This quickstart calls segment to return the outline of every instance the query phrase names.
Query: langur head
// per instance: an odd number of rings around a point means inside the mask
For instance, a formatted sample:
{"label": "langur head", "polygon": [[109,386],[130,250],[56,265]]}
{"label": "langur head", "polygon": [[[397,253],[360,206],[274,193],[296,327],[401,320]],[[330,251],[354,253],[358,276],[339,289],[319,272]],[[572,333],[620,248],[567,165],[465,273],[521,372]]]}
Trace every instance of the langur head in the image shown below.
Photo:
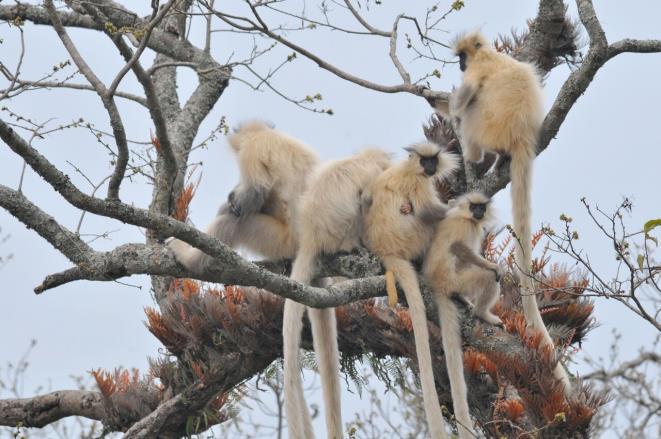
{"label": "langur head", "polygon": [[489,46],[485,36],[480,31],[475,31],[470,33],[458,36],[453,45],[454,52],[459,58],[460,69],[462,72],[466,70],[467,66],[481,48]]}
{"label": "langur head", "polygon": [[488,222],[491,220],[491,210],[490,206],[491,200],[480,192],[469,192],[456,199],[449,202],[450,208],[447,216],[461,217],[472,220],[479,223]]}
{"label": "langur head", "polygon": [[438,175],[443,176],[447,176],[456,170],[458,166],[458,160],[453,154],[442,152],[440,146],[434,143],[428,142],[423,142],[403,148],[409,153],[409,165],[416,174],[421,174],[430,177]]}
{"label": "langur head", "polygon": [[365,160],[372,164],[377,166],[383,170],[387,169],[391,163],[391,154],[377,148],[369,148],[360,152],[359,155]]}

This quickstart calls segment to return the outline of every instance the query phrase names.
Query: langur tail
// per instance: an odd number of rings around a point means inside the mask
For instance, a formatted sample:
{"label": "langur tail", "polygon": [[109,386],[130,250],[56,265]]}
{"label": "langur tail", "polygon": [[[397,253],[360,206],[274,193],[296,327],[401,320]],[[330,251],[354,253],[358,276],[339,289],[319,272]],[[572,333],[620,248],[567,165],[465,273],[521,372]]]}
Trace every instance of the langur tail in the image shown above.
{"label": "langur tail", "polygon": [[446,295],[442,293],[436,293],[436,300],[439,312],[442,342],[450,384],[453,406],[460,439],[468,439],[476,437],[472,427],[467,398],[467,390],[464,373],[463,357],[460,324],[456,307],[450,298]]}
{"label": "langur tail", "polygon": [[[534,148],[522,148],[513,148],[511,165],[510,165],[512,188],[511,188],[514,230],[516,234],[515,247],[515,254],[516,262],[520,274],[522,303],[523,311],[528,326],[542,333],[544,343],[549,346],[554,345],[541,316],[536,299],[534,283],[530,273],[532,245],[531,222],[531,201],[532,167],[535,154]],[[554,370],[554,377],[562,382],[567,394],[571,386],[568,375],[562,364],[559,361]]]}
{"label": "langur tail", "polygon": [[[302,328],[302,320],[305,310],[305,306],[292,300],[287,299],[284,306],[283,327],[284,386],[285,409],[287,417],[289,437],[293,439],[306,439],[314,437],[311,419],[305,400],[299,362],[299,352]],[[313,249],[307,249],[302,245],[294,261],[291,278],[301,283],[309,284],[314,276],[316,253]]]}
{"label": "langur tail", "polygon": [[[308,312],[312,328],[313,342],[322,384],[328,439],[342,439],[341,400],[341,391],[339,377],[339,355],[335,314],[335,309],[315,309],[310,308]],[[288,418],[290,437],[297,439],[314,438],[311,421],[304,395],[298,357],[301,338],[302,320],[305,306],[287,299],[285,306],[283,326],[285,395],[285,404]],[[316,248],[310,248],[302,243],[293,265],[291,279],[309,285],[314,278],[317,253]]]}
{"label": "langur tail", "polygon": [[424,407],[431,439],[447,439],[447,435],[434,380],[430,348],[426,314],[416,272],[411,263],[398,257],[386,256],[381,259],[387,271],[391,269],[404,292],[409,306],[409,311],[413,327],[420,379],[423,395]]}
{"label": "langur tail", "polygon": [[341,390],[339,376],[339,356],[335,310],[334,308],[318,309],[308,308],[308,314],[311,322],[314,348],[317,358],[317,363],[321,380],[327,431],[327,439],[343,439],[343,430],[341,412]]}

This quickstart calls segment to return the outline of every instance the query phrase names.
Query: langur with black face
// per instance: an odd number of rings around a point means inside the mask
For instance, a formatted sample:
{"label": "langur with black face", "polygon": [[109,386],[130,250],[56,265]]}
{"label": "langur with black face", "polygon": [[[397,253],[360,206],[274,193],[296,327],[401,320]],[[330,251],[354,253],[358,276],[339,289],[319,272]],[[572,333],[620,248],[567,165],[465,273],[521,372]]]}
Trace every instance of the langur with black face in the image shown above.
{"label": "langur with black face", "polygon": [[[379,150],[369,149],[348,158],[332,162],[319,168],[310,179],[308,188],[300,199],[297,224],[299,248],[292,268],[291,279],[309,285],[314,279],[317,259],[323,253],[331,254],[343,251],[348,252],[361,246],[362,221],[361,210],[361,194],[390,164],[389,154]],[[307,307],[308,314],[311,324],[314,345],[322,386],[328,439],[343,439],[343,430],[341,415],[338,344],[335,312],[334,308],[318,309]],[[311,420],[305,400],[298,358],[302,327],[302,319],[306,306],[286,299],[283,323],[285,404],[290,438],[309,439],[314,437]]]}
{"label": "langur with black face", "polygon": [[[236,154],[240,173],[240,182],[229,195],[227,202],[220,207],[216,217],[206,230],[207,234],[214,236],[232,248],[242,247],[270,260],[294,257],[297,246],[294,224],[300,195],[307,185],[308,178],[317,164],[316,154],[308,147],[298,140],[274,129],[262,122],[255,121],[242,125],[227,140]],[[191,271],[200,273],[211,260],[210,256],[180,240],[174,239],[169,244],[177,260]]]}
{"label": "langur with black face", "polygon": [[[470,162],[482,161],[484,150],[511,157],[510,171],[512,184],[513,225],[516,236],[515,256],[522,283],[522,305],[527,324],[542,334],[546,345],[553,346],[553,342],[544,324],[537,304],[531,272],[531,182],[533,162],[536,155],[536,145],[544,115],[541,81],[533,65],[518,61],[506,54],[496,51],[478,31],[459,37],[454,46],[455,53],[459,56],[460,69],[464,72],[462,86],[452,94],[449,104],[449,115],[459,124],[459,134],[465,158]],[[560,362],[553,373],[563,384],[567,393],[570,388],[569,376]]]}
{"label": "langur with black face", "polygon": [[464,295],[478,295],[472,313],[490,324],[502,324],[501,320],[489,311],[499,297],[500,290],[499,283],[501,272],[498,265],[479,256],[485,234],[484,225],[489,223],[490,219],[489,199],[479,193],[469,193],[451,202],[445,218],[437,227],[431,246],[423,265],[423,273],[427,282],[433,289],[439,312],[442,340],[451,390],[454,412],[460,439],[476,438],[469,412],[464,372],[460,325],[457,309],[450,298],[453,293]]}
{"label": "langur with black face", "polygon": [[[421,143],[408,148],[409,157],[381,174],[374,183],[369,193],[365,195],[366,202],[365,227],[365,242],[368,248],[380,258],[387,272],[392,272],[405,293],[413,326],[416,349],[426,417],[431,437],[435,439],[447,437],[434,381],[426,315],[416,271],[411,261],[422,257],[427,251],[437,222],[444,217],[447,207],[439,200],[435,187],[436,179],[448,176],[458,167],[458,161],[453,154],[442,152],[439,146],[433,143]],[[404,211],[401,207],[409,205],[411,209]]]}

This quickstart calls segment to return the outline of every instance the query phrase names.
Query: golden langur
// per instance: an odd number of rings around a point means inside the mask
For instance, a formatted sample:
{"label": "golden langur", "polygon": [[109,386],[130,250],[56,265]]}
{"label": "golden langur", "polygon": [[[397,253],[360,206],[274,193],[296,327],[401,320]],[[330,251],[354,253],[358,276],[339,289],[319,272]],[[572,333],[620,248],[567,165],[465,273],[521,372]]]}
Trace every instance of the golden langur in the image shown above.
{"label": "golden langur", "polygon": [[[262,122],[254,121],[242,125],[227,139],[236,155],[240,173],[240,181],[228,197],[228,201],[220,207],[217,215],[205,232],[232,247],[242,247],[269,259],[292,258],[295,254],[297,245],[294,221],[301,192],[305,189],[309,177],[317,163],[317,156],[311,149],[298,140],[274,129]],[[201,251],[175,238],[169,244],[179,262],[193,272],[202,272],[212,258]]]}
{"label": "golden langur", "polygon": [[484,227],[490,220],[489,199],[479,193],[469,193],[451,202],[445,218],[437,227],[430,249],[424,261],[423,272],[425,279],[432,288],[438,308],[442,333],[442,341],[450,384],[455,417],[460,439],[476,438],[469,412],[464,371],[460,324],[456,307],[450,298],[453,293],[476,297],[473,313],[490,324],[502,324],[501,320],[489,311],[499,297],[500,290],[499,281],[501,275],[500,266],[481,257],[480,252],[485,232]]}
{"label": "golden langur", "polygon": [[[458,122],[460,138],[465,158],[470,162],[481,161],[484,151],[494,152],[511,157],[510,171],[512,184],[513,223],[517,244],[515,248],[516,263],[520,271],[523,310],[528,325],[543,334],[546,345],[553,346],[553,342],[545,326],[538,308],[530,272],[531,260],[531,177],[539,131],[544,118],[543,97],[540,78],[531,64],[518,61],[506,54],[496,51],[480,32],[472,32],[458,39],[453,49],[459,57],[460,69],[464,72],[462,86],[452,94],[449,104],[450,115]],[[570,388],[569,377],[560,362],[553,373],[564,384],[566,391]]]}
{"label": "golden langur", "polygon": [[[314,279],[317,259],[323,253],[329,254],[356,249],[361,245],[362,220],[361,213],[361,194],[390,164],[389,154],[375,149],[368,149],[345,159],[335,161],[319,168],[310,179],[308,187],[300,200],[297,222],[299,248],[293,264],[291,279],[309,285]],[[341,439],[343,430],[341,416],[338,345],[335,312],[334,308],[318,309],[307,307],[311,325],[315,352],[322,385],[327,431],[327,437],[331,439]],[[283,326],[284,374],[285,405],[290,437],[297,439],[309,439],[314,437],[310,416],[304,396],[298,358],[302,327],[302,320],[306,306],[287,299],[285,303]]]}
{"label": "golden langur", "polygon": [[[447,438],[434,381],[425,309],[416,273],[411,261],[423,256],[428,249],[436,224],[445,214],[447,207],[439,200],[435,188],[435,181],[452,173],[458,167],[458,161],[453,154],[442,152],[439,146],[433,143],[420,143],[408,148],[409,158],[389,168],[378,177],[365,197],[369,205],[365,215],[365,242],[368,248],[380,258],[386,270],[392,272],[405,293],[413,326],[415,342],[426,417],[432,438]],[[410,212],[400,209],[406,205],[410,206]]]}

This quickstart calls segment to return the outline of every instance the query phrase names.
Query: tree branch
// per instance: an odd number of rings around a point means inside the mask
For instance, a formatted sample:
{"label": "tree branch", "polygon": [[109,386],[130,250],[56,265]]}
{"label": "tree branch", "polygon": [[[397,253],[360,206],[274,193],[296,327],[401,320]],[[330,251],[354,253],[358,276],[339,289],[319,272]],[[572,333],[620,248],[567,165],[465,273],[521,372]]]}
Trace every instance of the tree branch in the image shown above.
{"label": "tree branch", "polygon": [[[204,377],[171,398],[163,401],[150,415],[136,421],[135,414],[121,412],[128,406],[113,406],[117,412],[110,414],[104,407],[103,397],[97,392],[67,391],[24,399],[0,400],[0,425],[15,426],[19,424],[40,427],[68,416],[81,416],[101,421],[112,429],[129,428],[125,437],[132,438],[162,437],[168,432],[184,434],[187,418],[197,415],[218,393],[227,391],[258,373],[282,355],[281,325],[284,300],[255,288],[241,288],[242,301],[234,305],[232,315],[221,314],[222,318],[240,319],[229,327],[213,324],[213,320],[209,320],[210,327],[199,327],[197,336],[190,334],[183,328],[185,337],[199,337],[183,342],[192,349],[188,354],[196,361],[203,362],[209,371]],[[339,349],[342,355],[349,358],[368,353],[379,359],[388,356],[416,359],[407,309],[393,309],[382,303],[367,301],[354,303],[337,309]],[[465,306],[457,302],[462,321],[462,336],[466,345],[485,353],[500,353],[513,362],[526,362],[527,356],[520,339],[498,328],[468,316]],[[437,317],[431,316],[429,325],[435,377],[445,377],[446,372]],[[208,330],[221,331],[225,343],[209,346],[198,339]],[[450,406],[451,401],[449,385],[445,379],[437,379],[437,388],[442,404]],[[488,418],[481,421],[488,421],[491,415],[490,400],[469,396],[471,405],[480,405]],[[311,331],[307,325],[303,333],[303,348],[312,349]],[[210,361],[202,361],[193,351],[198,348],[205,352],[213,351]],[[67,394],[66,405],[56,405],[52,401],[55,394]],[[480,380],[470,376],[468,384],[471,391],[481,385]],[[215,297],[214,303],[224,310],[223,301]],[[164,319],[174,319],[166,309]],[[229,328],[241,326],[243,330],[235,332]],[[109,422],[109,416],[123,423]],[[429,316],[437,311],[431,308]],[[200,322],[206,322],[208,318],[201,318]]]}
{"label": "tree branch", "polygon": [[101,99],[110,119],[110,124],[112,128],[117,149],[117,158],[114,172],[109,182],[107,197],[114,200],[119,200],[119,189],[125,174],[129,158],[129,150],[125,131],[120,115],[111,93],[94,73],[85,61],[68,35],[58,15],[55,10],[52,0],[45,0],[44,5],[50,16],[52,25],[72,59],[80,71],[86,78],[94,88]]}
{"label": "tree branch", "polygon": [[27,427],[33,427],[40,428],[58,420],[71,416],[80,416],[95,420],[104,420],[105,412],[102,395],[98,392],[75,390],[62,390],[30,398],[0,400],[0,425],[11,427],[21,425]]}
{"label": "tree branch", "polygon": [[50,243],[70,260],[77,264],[85,264],[93,253],[92,249],[75,234],[57,223],[54,218],[48,215],[38,207],[32,203],[21,193],[0,184],[0,205],[29,228],[34,230],[42,237]]}

